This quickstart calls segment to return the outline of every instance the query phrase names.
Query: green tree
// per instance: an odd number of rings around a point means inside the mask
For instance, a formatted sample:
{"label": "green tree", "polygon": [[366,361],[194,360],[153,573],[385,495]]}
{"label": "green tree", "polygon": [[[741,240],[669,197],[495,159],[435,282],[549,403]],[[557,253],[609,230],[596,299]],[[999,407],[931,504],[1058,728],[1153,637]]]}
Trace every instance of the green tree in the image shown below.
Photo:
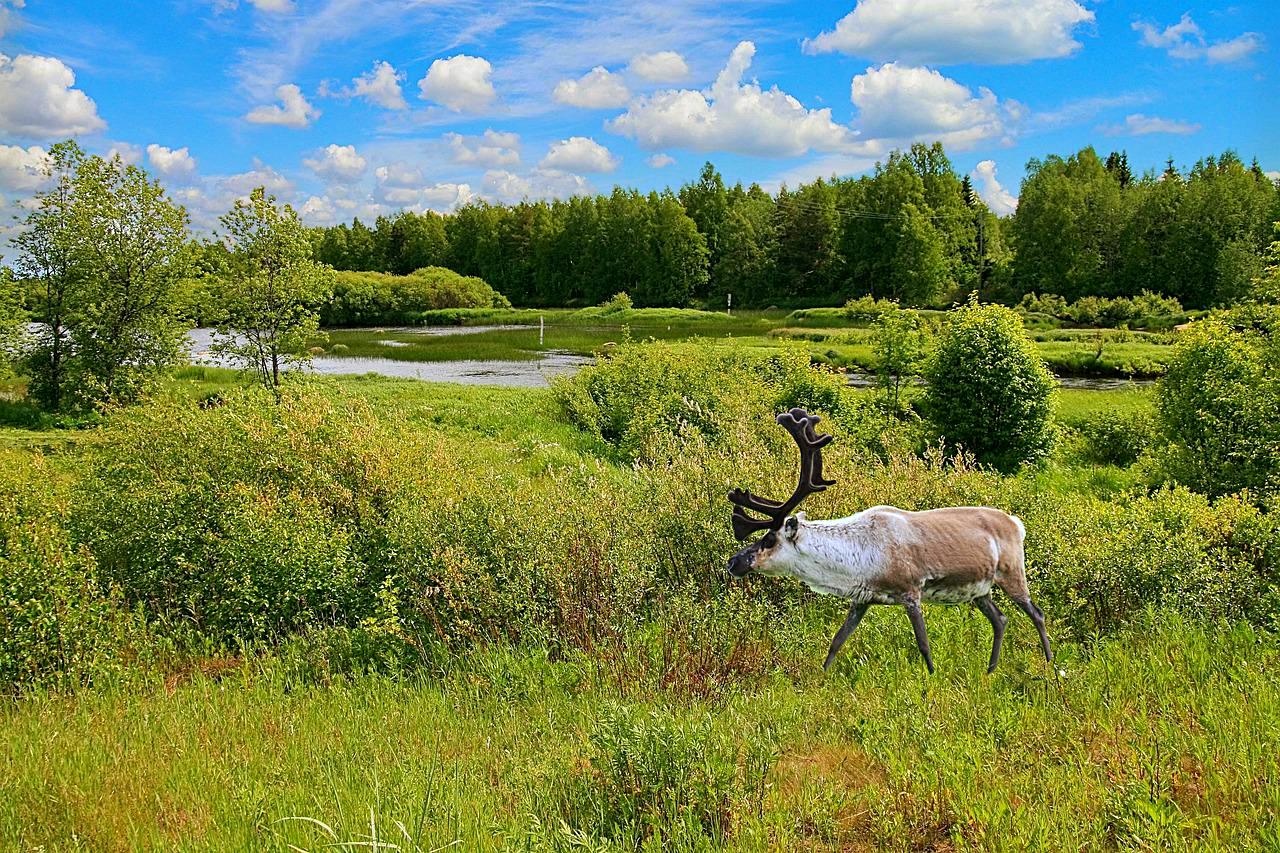
{"label": "green tree", "polygon": [[953,311],[923,371],[928,384],[922,403],[926,415],[942,435],[949,449],[971,452],[979,462],[1007,472],[1044,458],[1052,448],[1054,437],[1053,417],[1057,385],[1023,328],[1017,313],[1001,306],[971,302]]}
{"label": "green tree", "polygon": [[215,352],[256,373],[263,386],[278,392],[282,370],[308,361],[307,341],[318,333],[317,304],[327,299],[332,289],[332,269],[312,260],[307,233],[292,206],[280,205],[259,186],[246,200],[237,200],[232,210],[220,219],[230,252],[220,278],[220,300],[224,313],[217,326]]}
{"label": "green tree", "polygon": [[69,358],[71,354],[71,327],[76,288],[85,271],[80,259],[80,236],[75,227],[76,173],[85,161],[85,153],[73,142],[63,142],[50,147],[46,176],[54,182],[50,189],[35,196],[35,206],[27,216],[22,229],[12,242],[18,252],[17,271],[20,276],[36,283],[32,319],[39,324],[34,343],[20,368],[30,378],[28,392],[44,408],[56,412],[64,408]]}
{"label": "green tree", "polygon": [[885,401],[889,410],[896,413],[901,410],[900,399],[901,386],[908,378],[916,373],[925,352],[926,337],[917,312],[903,310],[894,304],[890,309],[881,311],[874,322],[873,351],[875,359],[877,384],[885,394]]}
{"label": "green tree", "polygon": [[22,291],[11,269],[7,267],[0,267],[0,365],[17,363],[25,337],[26,312],[22,309]]}
{"label": "green tree", "polygon": [[25,366],[34,398],[51,410],[97,405],[113,405],[134,402],[165,368],[180,359],[184,339],[178,293],[189,273],[194,252],[188,239],[186,210],[169,200],[160,184],[135,166],[86,154],[69,141],[51,147],[49,174],[53,188],[37,195],[23,231],[14,241],[19,251],[18,272],[38,284],[33,319],[42,325]]}
{"label": "green tree", "polygon": [[942,237],[922,211],[912,203],[903,206],[900,219],[897,223],[896,243],[889,289],[890,298],[918,306],[934,304],[950,287],[949,267]]}

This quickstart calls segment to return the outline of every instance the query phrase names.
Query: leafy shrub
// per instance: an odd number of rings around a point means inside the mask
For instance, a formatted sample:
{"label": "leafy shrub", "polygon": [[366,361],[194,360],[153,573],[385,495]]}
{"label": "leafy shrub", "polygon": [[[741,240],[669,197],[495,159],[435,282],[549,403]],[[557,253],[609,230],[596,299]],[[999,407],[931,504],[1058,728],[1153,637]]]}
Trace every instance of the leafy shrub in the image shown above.
{"label": "leafy shrub", "polygon": [[1016,314],[1004,307],[971,303],[952,312],[952,321],[944,328],[923,372],[929,384],[922,401],[924,412],[945,439],[949,448],[962,448],[984,463],[1006,472],[1043,458],[1051,450],[1054,439],[1053,417],[1056,383],[1025,333]]}
{"label": "leafy shrub", "polygon": [[463,276],[442,267],[425,267],[405,276],[373,272],[342,271],[336,273],[332,299],[318,308],[323,326],[340,326],[382,324],[413,324],[419,322],[423,313],[447,309],[510,308],[509,301],[480,278]]}
{"label": "leafy shrub", "polygon": [[843,307],[843,312],[845,319],[851,322],[867,323],[873,322],[887,312],[898,310],[898,304],[892,300],[878,299],[868,295],[848,300]]}
{"label": "leafy shrub", "polygon": [[741,761],[734,734],[707,715],[681,718],[668,711],[631,706],[615,706],[604,710],[591,734],[588,771],[580,775],[566,797],[566,822],[579,832],[604,837],[634,850],[655,840],[664,847],[724,843],[732,836],[736,813],[763,797],[766,776],[776,759],[776,749],[766,736],[750,737]]}
{"label": "leafy shrub", "polygon": [[1136,619],[1145,608],[1173,608],[1199,619],[1247,620],[1268,629],[1280,625],[1280,522],[1234,496],[1213,501],[1179,487],[1116,502],[1080,497],[1054,501],[1040,512],[1028,513],[1028,553],[1036,595],[1051,603],[1050,619],[1067,626],[1079,638],[1112,631]]}
{"label": "leafy shrub", "polygon": [[18,692],[34,688],[69,688],[85,684],[124,665],[125,649],[138,635],[136,619],[121,607],[118,598],[101,590],[94,558],[85,549],[74,546],[60,523],[58,507],[52,497],[58,479],[39,461],[32,465],[18,453],[0,453],[0,568],[0,690]]}
{"label": "leafy shrub", "polygon": [[1077,422],[1074,427],[1080,438],[1082,459],[1087,462],[1104,465],[1129,466],[1136,462],[1143,453],[1154,445],[1157,436],[1154,421],[1145,411],[1121,412],[1103,411]]}
{"label": "leafy shrub", "polygon": [[710,444],[722,446],[739,424],[759,421],[761,414],[798,406],[830,414],[854,410],[840,375],[810,367],[808,356],[798,348],[767,355],[750,354],[738,348],[664,343],[627,344],[570,378],[557,380],[553,389],[562,408],[572,423],[601,438],[619,461],[653,460],[663,436],[698,437]]}
{"label": "leafy shrub", "polygon": [[1178,481],[1214,496],[1244,489],[1260,492],[1275,491],[1280,473],[1280,356],[1276,333],[1280,326],[1280,309],[1260,307],[1240,310],[1195,324],[1183,337],[1158,388],[1157,409],[1160,427],[1169,444],[1165,462],[1167,472]]}
{"label": "leafy shrub", "polygon": [[1026,317],[1034,315],[1045,315],[1081,326],[1127,327],[1149,329],[1166,329],[1186,320],[1187,315],[1176,298],[1161,295],[1145,290],[1136,297],[1112,297],[1086,296],[1070,303],[1058,294],[1025,294],[1017,308]]}
{"label": "leafy shrub", "polygon": [[633,309],[633,303],[631,297],[624,291],[616,294],[608,300],[599,306],[606,313],[613,313],[621,311],[629,311]]}

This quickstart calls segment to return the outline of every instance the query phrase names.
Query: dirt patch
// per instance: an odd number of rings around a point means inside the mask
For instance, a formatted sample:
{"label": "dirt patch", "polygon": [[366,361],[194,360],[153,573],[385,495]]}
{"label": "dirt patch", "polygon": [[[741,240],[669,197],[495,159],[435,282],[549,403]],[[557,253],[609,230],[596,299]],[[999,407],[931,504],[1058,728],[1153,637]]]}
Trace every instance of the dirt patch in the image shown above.
{"label": "dirt patch", "polygon": [[779,759],[774,771],[779,790],[788,793],[795,793],[807,782],[816,782],[851,789],[873,786],[880,787],[887,783],[887,775],[880,764],[857,747],[845,744],[818,747],[804,752],[786,754]]}

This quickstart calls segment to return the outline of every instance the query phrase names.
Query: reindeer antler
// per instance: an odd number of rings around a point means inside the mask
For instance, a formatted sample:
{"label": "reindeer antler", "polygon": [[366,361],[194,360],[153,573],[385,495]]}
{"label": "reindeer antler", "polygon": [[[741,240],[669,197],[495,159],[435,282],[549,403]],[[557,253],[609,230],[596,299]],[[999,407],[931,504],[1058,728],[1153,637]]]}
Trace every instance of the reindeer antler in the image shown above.
{"label": "reindeer antler", "polygon": [[[796,407],[777,416],[776,420],[793,437],[800,451],[800,467],[798,484],[792,496],[786,502],[778,502],[752,495],[748,490],[734,489],[727,496],[734,505],[732,520],[734,535],[741,542],[759,530],[780,530],[789,514],[809,495],[823,490],[837,482],[823,478],[821,449],[834,439],[830,434],[818,434],[814,428],[821,418]],[[765,515],[763,519],[750,515],[747,510]]]}

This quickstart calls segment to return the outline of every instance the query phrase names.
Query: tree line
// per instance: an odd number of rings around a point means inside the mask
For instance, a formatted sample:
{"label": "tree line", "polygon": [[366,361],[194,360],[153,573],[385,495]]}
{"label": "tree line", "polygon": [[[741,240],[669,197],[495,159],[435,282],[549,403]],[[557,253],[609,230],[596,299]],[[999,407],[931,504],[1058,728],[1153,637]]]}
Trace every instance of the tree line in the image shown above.
{"label": "tree line", "polygon": [[1053,294],[1072,300],[1085,296],[1138,296],[1146,292],[1173,298],[1192,309],[1232,303],[1259,273],[1272,223],[1280,218],[1280,192],[1255,162],[1249,168],[1232,152],[1205,158],[1184,175],[1170,164],[1162,171],[1133,175],[1124,152],[1113,152],[1103,161],[1091,147],[1071,156],[1031,160],[1016,213],[1004,218],[994,216],[936,142],[893,153],[869,174],[856,178],[820,179],[770,194],[756,184],[727,186],[712,164],[678,191],[646,194],[619,188],[608,195],[506,205],[475,203],[448,215],[408,213],[311,230],[315,258],[336,268],[404,274],[425,266],[444,266],[486,280],[518,306],[594,305],[623,290],[640,306],[724,306],[731,293],[737,305],[807,307],[871,296],[919,306],[948,304],[976,291],[986,298],[1016,304],[1026,293]]}

